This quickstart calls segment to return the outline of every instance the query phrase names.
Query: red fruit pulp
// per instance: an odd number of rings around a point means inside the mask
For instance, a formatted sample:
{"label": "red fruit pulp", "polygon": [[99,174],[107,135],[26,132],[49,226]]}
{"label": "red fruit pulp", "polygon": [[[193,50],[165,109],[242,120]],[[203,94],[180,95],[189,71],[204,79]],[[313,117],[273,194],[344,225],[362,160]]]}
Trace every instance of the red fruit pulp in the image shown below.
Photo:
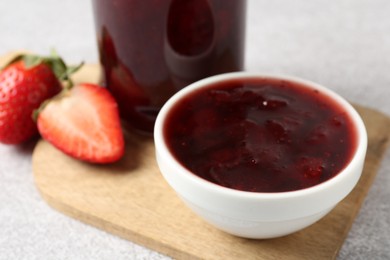
{"label": "red fruit pulp", "polygon": [[113,1],[101,0],[93,0],[97,36],[101,61],[104,66],[105,83],[118,102],[122,118],[135,128],[144,132],[152,132],[155,119],[161,107],[170,96],[180,89],[195,81],[208,76],[221,73],[242,70],[243,64],[245,10],[246,0],[117,0]]}
{"label": "red fruit pulp", "polygon": [[350,118],[342,107],[335,101],[319,91],[307,88],[294,82],[271,79],[243,79],[214,84],[198,90],[185,97],[176,104],[169,113],[164,128],[164,138],[170,150],[179,162],[195,174],[211,182],[233,189],[256,192],[281,192],[299,190],[319,184],[337,175],[350,161],[357,147],[357,132]]}

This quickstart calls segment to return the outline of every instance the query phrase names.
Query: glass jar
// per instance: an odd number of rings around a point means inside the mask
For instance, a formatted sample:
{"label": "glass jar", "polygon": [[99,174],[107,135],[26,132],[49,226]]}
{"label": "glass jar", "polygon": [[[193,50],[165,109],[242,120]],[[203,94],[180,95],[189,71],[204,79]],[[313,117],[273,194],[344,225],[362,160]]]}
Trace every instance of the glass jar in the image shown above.
{"label": "glass jar", "polygon": [[246,0],[92,0],[100,59],[104,69],[104,83],[116,99],[118,103],[122,119],[135,129],[142,132],[152,133],[155,119],[161,107],[169,97],[182,88],[193,82],[211,75],[242,70],[243,66],[246,13]]}

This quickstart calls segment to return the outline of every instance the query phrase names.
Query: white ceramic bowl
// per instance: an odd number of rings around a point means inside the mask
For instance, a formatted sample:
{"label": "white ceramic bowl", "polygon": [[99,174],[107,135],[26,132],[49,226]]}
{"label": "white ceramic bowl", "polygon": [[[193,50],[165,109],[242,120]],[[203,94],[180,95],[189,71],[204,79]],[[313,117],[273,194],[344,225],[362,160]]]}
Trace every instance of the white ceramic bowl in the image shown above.
{"label": "white ceramic bowl", "polygon": [[[155,125],[154,133],[157,162],[161,172],[166,180],[179,196],[190,208],[207,222],[224,231],[237,236],[249,238],[272,238],[286,235],[302,229],[316,222],[329,212],[344,198],[348,195],[358,182],[362,172],[367,146],[367,136],[365,127],[361,118],[352,106],[340,96],[321,85],[305,80],[293,77],[255,74],[244,72],[238,72],[215,76],[198,81],[180,91],[167,101],[159,113]],[[306,85],[319,90],[332,98],[344,107],[356,126],[358,142],[356,151],[350,163],[336,176],[322,183],[312,187],[295,191],[271,193],[251,192],[241,191],[223,187],[203,179],[192,173],[180,164],[171,153],[163,136],[163,127],[167,115],[178,100],[187,95],[196,89],[206,87],[210,84],[236,78],[246,78],[260,77],[284,79]]]}

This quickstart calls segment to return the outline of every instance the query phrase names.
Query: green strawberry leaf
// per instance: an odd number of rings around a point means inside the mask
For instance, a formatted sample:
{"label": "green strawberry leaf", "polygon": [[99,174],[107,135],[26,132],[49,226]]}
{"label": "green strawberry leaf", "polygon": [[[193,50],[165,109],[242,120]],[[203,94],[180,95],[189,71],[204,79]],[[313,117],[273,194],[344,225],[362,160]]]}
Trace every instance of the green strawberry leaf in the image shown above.
{"label": "green strawberry leaf", "polygon": [[28,69],[38,65],[44,60],[44,58],[36,55],[28,55],[30,54],[22,56],[22,58],[25,64],[25,67]]}
{"label": "green strawberry leaf", "polygon": [[42,63],[44,63],[50,67],[57,78],[61,81],[65,81],[67,89],[73,87],[73,83],[70,76],[80,69],[84,64],[82,61],[79,65],[73,66],[68,66],[63,59],[59,56],[55,50],[52,50],[50,56],[42,56],[31,54],[21,54],[17,56],[7,63],[4,67],[6,67],[18,61],[23,60],[26,68],[29,69]]}

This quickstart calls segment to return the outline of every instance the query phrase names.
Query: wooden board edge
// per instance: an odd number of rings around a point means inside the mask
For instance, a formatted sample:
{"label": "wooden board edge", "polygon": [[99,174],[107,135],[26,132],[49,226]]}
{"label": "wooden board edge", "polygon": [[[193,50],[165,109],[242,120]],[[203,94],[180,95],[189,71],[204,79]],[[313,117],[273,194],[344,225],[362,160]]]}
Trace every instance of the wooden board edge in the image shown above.
{"label": "wooden board edge", "polygon": [[[136,244],[170,257],[177,259],[202,260],[201,258],[189,253],[179,251],[168,244],[161,241],[154,241],[140,234],[128,229],[124,233],[122,227],[91,214],[87,214],[83,211],[74,207],[69,206],[64,202],[54,198],[52,196],[45,192],[44,185],[40,185],[37,181],[37,178],[34,177],[35,186],[42,199],[53,209],[60,213],[65,215],[75,220],[98,229],[99,230],[108,234],[113,235]],[[46,141],[40,138],[37,142],[34,148],[34,151]],[[32,161],[33,173],[37,172],[34,166],[35,156],[36,153],[33,152]]]}
{"label": "wooden board edge", "polygon": [[[380,157],[376,157],[376,162],[374,163],[375,167],[369,171],[375,173],[363,179],[361,178],[356,186],[362,187],[361,194],[358,198],[356,202],[358,206],[354,208],[351,214],[351,219],[353,220],[349,222],[342,235],[342,241],[345,241],[353,225],[355,220],[361,209],[363,204],[366,199],[369,192],[375,180],[385,155],[390,146],[390,130],[383,138],[380,142],[380,147],[377,149],[380,150]],[[359,114],[361,114],[361,111],[364,110],[380,115],[384,120],[383,124],[386,128],[390,129],[390,116],[376,109],[356,104],[352,104]],[[332,259],[336,259],[344,243],[340,243],[336,249],[332,258]],[[365,181],[369,183],[361,184],[359,186],[359,183]]]}

